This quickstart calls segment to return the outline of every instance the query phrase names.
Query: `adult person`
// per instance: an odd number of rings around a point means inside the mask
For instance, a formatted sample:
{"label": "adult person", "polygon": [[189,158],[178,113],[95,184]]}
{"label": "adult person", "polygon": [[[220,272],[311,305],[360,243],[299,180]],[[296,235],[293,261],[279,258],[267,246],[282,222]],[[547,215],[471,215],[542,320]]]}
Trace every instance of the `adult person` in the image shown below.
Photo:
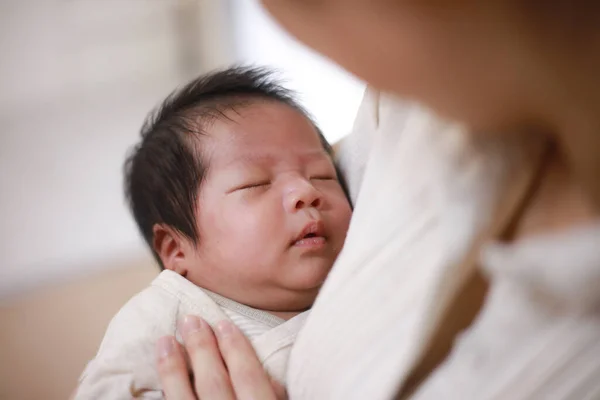
{"label": "adult person", "polygon": [[[290,398],[376,398],[446,399],[595,398],[600,396],[600,318],[598,312],[600,301],[600,178],[600,81],[596,75],[600,67],[599,6],[585,1],[538,3],[509,0],[440,2],[434,1],[321,1],[263,0],[268,10],[295,36],[364,79],[373,87],[415,100],[429,109],[411,108],[407,116],[398,116],[406,106],[395,98],[372,89],[364,99],[354,134],[373,136],[346,246],[321,292],[292,353],[288,377]],[[208,332],[185,344],[194,364],[227,366],[227,380],[238,398],[276,398],[267,379],[234,329],[223,339]],[[159,361],[167,399],[183,399],[176,390],[194,394],[182,368],[183,352],[177,351]],[[221,398],[205,392],[208,385],[196,380],[196,394],[203,399]],[[447,124],[431,114],[430,110],[462,125]]]}

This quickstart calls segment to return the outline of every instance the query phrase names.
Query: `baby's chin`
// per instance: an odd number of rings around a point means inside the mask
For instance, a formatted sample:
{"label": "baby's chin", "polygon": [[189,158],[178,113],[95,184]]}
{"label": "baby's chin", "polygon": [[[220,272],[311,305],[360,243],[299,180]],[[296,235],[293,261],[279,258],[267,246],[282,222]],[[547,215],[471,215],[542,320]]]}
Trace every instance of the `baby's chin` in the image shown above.
{"label": "baby's chin", "polygon": [[286,285],[291,289],[301,291],[318,291],[326,279],[331,269],[332,265],[330,261],[323,259],[314,259],[310,260],[305,260],[299,263],[290,270],[285,278]]}

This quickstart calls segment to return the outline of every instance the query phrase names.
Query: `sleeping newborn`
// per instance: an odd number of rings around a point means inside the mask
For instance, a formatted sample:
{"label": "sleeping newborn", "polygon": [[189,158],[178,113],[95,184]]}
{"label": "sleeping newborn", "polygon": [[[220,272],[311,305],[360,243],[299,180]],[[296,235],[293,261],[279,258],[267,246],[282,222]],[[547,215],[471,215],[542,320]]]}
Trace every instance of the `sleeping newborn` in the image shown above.
{"label": "sleeping newborn", "polygon": [[285,89],[272,81],[265,69],[235,68],[200,77],[172,94],[149,117],[143,127],[141,142],[134,148],[125,165],[127,197],[137,225],[163,270],[150,286],[131,299],[112,320],[96,356],[88,365],[80,380],[76,399],[105,398],[110,399],[163,398],[154,360],[154,347],[159,337],[172,334],[179,338],[176,322],[187,314],[198,315],[212,325],[228,317],[248,337],[268,372],[284,384],[289,351],[324,280],[342,248],[351,216],[351,207],[333,162],[331,148],[310,118]]}

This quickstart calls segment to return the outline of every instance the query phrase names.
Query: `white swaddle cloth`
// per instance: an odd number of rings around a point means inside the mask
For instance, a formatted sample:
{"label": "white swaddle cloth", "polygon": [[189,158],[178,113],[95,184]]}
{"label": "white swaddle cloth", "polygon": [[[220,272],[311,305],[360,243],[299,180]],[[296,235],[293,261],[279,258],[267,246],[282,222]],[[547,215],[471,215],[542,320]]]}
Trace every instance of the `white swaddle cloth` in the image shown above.
{"label": "white swaddle cloth", "polygon": [[163,399],[162,391],[156,368],[155,347],[159,338],[165,335],[174,335],[181,341],[177,328],[177,321],[187,314],[199,315],[212,326],[224,319],[231,319],[250,340],[261,362],[270,375],[284,384],[290,349],[309,312],[302,313],[287,321],[262,311],[251,308],[200,288],[175,272],[165,270],[144,290],[131,299],[111,321],[97,355],[88,365],[81,377],[75,399],[109,399],[113,400],[139,398],[148,399]]}

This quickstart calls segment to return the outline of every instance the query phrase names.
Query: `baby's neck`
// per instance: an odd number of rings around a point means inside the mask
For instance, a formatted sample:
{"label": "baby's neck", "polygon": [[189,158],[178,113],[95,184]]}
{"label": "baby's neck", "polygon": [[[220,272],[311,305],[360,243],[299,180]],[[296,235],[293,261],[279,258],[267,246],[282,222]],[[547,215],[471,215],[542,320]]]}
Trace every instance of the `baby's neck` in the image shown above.
{"label": "baby's neck", "polygon": [[267,312],[286,321],[294,317],[304,311],[271,311],[265,310],[265,312]]}

